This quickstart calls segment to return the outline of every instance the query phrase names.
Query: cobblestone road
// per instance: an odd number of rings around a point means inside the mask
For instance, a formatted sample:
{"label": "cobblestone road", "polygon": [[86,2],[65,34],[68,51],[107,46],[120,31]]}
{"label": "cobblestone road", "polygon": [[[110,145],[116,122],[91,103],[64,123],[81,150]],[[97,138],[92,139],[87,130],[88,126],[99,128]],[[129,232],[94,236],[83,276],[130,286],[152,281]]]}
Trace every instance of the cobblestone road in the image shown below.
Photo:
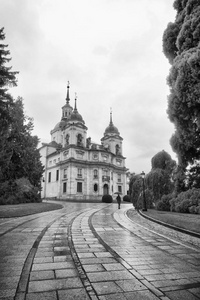
{"label": "cobblestone road", "polygon": [[1,220],[0,225],[0,299],[8,300],[15,299],[40,300],[93,299],[108,300],[139,299],[186,300],[200,299],[200,249],[187,246],[151,231],[140,225],[145,225],[146,219],[143,220],[144,224],[137,222],[137,212],[132,222],[127,218],[125,212],[133,206],[128,204],[122,205],[122,209],[118,210],[116,204],[107,205],[102,203],[98,204],[64,203],[63,209],[16,219],[6,220]]}

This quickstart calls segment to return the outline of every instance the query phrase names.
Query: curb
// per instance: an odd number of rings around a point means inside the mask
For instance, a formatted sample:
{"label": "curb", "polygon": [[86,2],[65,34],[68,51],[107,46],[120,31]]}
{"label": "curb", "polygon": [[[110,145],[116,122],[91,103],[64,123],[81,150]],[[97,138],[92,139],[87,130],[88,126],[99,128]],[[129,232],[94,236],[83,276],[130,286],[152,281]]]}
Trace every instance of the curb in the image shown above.
{"label": "curb", "polygon": [[149,220],[158,224],[166,227],[180,232],[197,238],[200,238],[200,234],[199,234],[195,232],[184,229],[170,224],[165,223],[161,221],[155,219],[146,215],[139,210],[138,213],[143,217]]}

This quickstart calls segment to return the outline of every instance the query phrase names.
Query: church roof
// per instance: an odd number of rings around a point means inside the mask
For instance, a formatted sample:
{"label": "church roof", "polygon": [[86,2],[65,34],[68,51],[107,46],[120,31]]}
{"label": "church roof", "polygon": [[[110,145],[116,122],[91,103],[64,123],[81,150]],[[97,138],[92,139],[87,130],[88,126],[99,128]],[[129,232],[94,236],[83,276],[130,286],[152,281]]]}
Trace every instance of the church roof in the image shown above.
{"label": "church roof", "polygon": [[115,134],[120,135],[119,131],[116,126],[114,126],[112,119],[112,112],[110,112],[110,121],[109,126],[105,129],[104,136],[110,134]]}
{"label": "church roof", "polygon": [[62,120],[56,124],[53,130],[58,130],[63,127],[65,127],[63,126],[67,123],[63,120]]}
{"label": "church roof", "polygon": [[77,95],[75,98],[75,104],[74,109],[68,120],[69,121],[78,121],[84,124],[85,124],[85,123],[80,113],[78,112],[77,107],[76,100],[77,102]]}

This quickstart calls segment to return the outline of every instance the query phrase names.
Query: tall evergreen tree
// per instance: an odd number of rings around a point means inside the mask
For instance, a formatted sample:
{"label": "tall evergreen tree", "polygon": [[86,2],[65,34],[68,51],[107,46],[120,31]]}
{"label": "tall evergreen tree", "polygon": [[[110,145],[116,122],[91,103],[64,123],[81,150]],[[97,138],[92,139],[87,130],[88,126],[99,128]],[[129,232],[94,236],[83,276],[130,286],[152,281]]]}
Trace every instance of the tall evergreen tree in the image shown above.
{"label": "tall evergreen tree", "polygon": [[[16,75],[19,72],[12,72],[11,69],[13,67],[7,67],[6,65],[11,59],[9,56],[11,51],[7,50],[8,45],[7,45],[0,43],[0,132],[1,136],[3,134],[5,129],[9,126],[10,118],[10,108],[13,104],[13,100],[11,96],[8,92],[8,88],[13,87],[11,86],[16,86],[17,82]],[[4,28],[0,28],[0,41],[2,41],[5,39]]]}
{"label": "tall evergreen tree", "polygon": [[[190,165],[197,165],[197,163],[200,159],[200,4],[199,0],[174,0],[174,7],[177,12],[174,23],[169,23],[163,35],[163,50],[169,61],[172,65],[168,79],[168,83],[170,88],[170,94],[168,100],[168,111],[169,119],[175,124],[175,132],[170,141],[173,150],[177,153],[179,162],[179,169],[181,176],[186,172],[186,168]],[[194,177],[193,180],[195,181],[195,173],[193,173]]]}
{"label": "tall evergreen tree", "polygon": [[30,183],[35,186],[40,187],[40,180],[43,172],[43,168],[40,160],[40,156],[39,151],[37,148],[39,140],[37,136],[32,136],[33,125],[33,121],[31,118],[24,116],[23,102],[22,98],[18,97],[18,98],[13,104],[11,111],[12,122],[9,128],[9,133],[7,137],[6,149],[4,149],[4,169],[3,176],[4,180],[9,180],[11,179],[15,180],[24,177],[29,179]]}
{"label": "tall evergreen tree", "polygon": [[[40,182],[43,171],[43,167],[40,160],[40,155],[37,147],[39,140],[37,136],[32,136],[33,124],[33,120],[24,114],[23,100],[19,97],[15,101],[8,92],[9,88],[16,85],[16,74],[19,72],[11,72],[11,67],[7,67],[6,64],[11,60],[7,56],[11,53],[6,49],[7,45],[0,44],[0,203],[4,201],[5,196],[8,197],[11,193],[12,200],[17,191],[17,185],[21,184],[20,189],[19,197],[25,197],[21,191],[23,191],[23,185],[29,185],[29,197],[34,197],[37,201],[37,193],[40,188]],[[0,40],[4,40],[5,36],[2,28],[0,31]],[[31,185],[34,191],[30,193]]]}

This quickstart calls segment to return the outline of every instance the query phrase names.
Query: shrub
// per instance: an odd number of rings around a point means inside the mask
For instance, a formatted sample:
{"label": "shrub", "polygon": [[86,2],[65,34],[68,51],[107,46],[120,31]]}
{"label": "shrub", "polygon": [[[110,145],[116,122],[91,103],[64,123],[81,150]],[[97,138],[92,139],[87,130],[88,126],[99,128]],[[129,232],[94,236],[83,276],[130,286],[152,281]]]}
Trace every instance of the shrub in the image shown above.
{"label": "shrub", "polygon": [[179,203],[175,206],[176,212],[187,213],[189,213],[189,199],[184,199],[183,201]]}
{"label": "shrub", "polygon": [[190,213],[191,213],[195,214],[196,212],[196,206],[192,206],[188,208],[189,212]]}
{"label": "shrub", "polygon": [[200,206],[197,206],[195,210],[196,215],[197,214],[200,214]]}
{"label": "shrub", "polygon": [[193,188],[191,189],[181,193],[176,197],[178,198],[173,199],[170,201],[171,211],[173,211],[185,213],[198,213],[199,210],[196,208],[200,206],[200,189]]}
{"label": "shrub", "polygon": [[21,178],[14,181],[8,181],[4,182],[1,186],[0,193],[0,203],[1,205],[10,204],[27,203],[34,202],[41,202],[39,191],[39,189],[31,184],[27,178]]}
{"label": "shrub", "polygon": [[131,202],[131,199],[129,195],[125,195],[123,198],[123,201],[127,202]]}
{"label": "shrub", "polygon": [[103,195],[102,198],[102,202],[108,203],[112,203],[113,201],[113,199],[111,195]]}
{"label": "shrub", "polygon": [[167,194],[169,195],[163,195],[160,201],[159,200],[156,206],[156,209],[160,211],[170,211],[170,201],[172,198],[172,194]]}

